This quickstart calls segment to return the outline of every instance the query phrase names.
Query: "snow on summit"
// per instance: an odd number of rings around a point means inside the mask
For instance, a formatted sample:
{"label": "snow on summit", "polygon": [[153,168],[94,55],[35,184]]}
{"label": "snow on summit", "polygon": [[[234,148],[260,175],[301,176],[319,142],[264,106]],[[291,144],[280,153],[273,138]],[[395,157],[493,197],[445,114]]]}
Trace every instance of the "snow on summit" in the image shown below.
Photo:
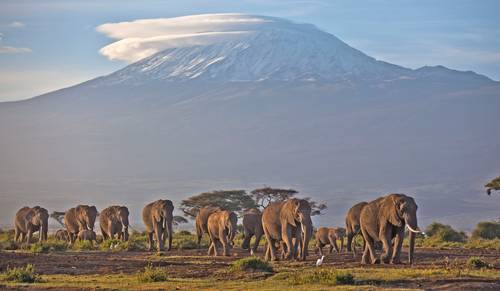
{"label": "snow on summit", "polygon": [[117,40],[101,49],[101,53],[109,58],[135,63],[107,77],[107,81],[118,83],[128,80],[134,83],[140,83],[150,80],[185,80],[194,79],[231,81],[298,80],[313,81],[324,80],[331,81],[359,79],[391,79],[400,77],[410,70],[376,60],[351,47],[331,34],[322,31],[310,24],[295,23],[287,20],[273,17],[238,14],[206,14],[200,15],[160,19],[147,19],[128,22],[102,24],[97,30]]}

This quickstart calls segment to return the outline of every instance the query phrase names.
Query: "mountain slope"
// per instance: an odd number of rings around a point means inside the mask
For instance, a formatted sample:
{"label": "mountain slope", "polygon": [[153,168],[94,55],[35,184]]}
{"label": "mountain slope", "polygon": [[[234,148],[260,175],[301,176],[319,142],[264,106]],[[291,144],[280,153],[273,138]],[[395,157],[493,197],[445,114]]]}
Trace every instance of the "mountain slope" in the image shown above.
{"label": "mountain slope", "polygon": [[129,205],[133,223],[140,225],[140,211],[145,202],[162,197],[176,201],[200,191],[229,188],[251,189],[265,185],[292,187],[329,205],[328,213],[315,221],[319,225],[341,225],[346,208],[358,201],[371,199],[388,192],[406,192],[416,197],[422,225],[437,220],[469,228],[480,219],[495,218],[500,202],[484,195],[482,184],[500,171],[499,165],[500,127],[500,85],[475,73],[459,72],[440,67],[429,67],[413,70],[378,61],[350,47],[338,39],[311,26],[271,18],[264,26],[237,28],[248,32],[223,41],[178,48],[168,48],[112,74],[26,101],[0,104],[0,173],[1,221],[7,221],[20,205],[39,203],[60,211],[77,203],[96,203],[99,209],[116,202]]}

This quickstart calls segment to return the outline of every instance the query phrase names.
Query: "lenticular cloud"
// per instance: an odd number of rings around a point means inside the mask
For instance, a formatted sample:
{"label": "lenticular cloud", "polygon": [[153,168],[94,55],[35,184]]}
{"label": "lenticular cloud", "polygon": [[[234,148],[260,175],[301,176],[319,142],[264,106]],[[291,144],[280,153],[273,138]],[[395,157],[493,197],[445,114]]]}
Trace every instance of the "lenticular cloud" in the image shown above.
{"label": "lenticular cloud", "polygon": [[272,18],[266,17],[241,14],[205,14],[199,15],[170,18],[150,19],[144,19],[127,22],[113,23],[108,23],[98,26],[96,30],[118,41],[116,41],[100,49],[100,53],[112,60],[121,60],[131,63],[152,55],[160,51],[170,48],[175,48],[199,45],[208,45],[217,42],[235,38],[250,33],[255,30],[274,21]]}

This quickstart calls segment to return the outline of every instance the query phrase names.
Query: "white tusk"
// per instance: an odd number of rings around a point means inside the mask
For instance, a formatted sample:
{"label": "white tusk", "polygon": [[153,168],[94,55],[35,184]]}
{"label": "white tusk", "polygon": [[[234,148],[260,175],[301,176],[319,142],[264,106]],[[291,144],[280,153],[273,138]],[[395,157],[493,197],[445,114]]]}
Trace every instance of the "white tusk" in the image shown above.
{"label": "white tusk", "polygon": [[423,232],[412,229],[407,223],[406,225],[407,227],[411,232],[416,233],[420,233],[425,234]]}

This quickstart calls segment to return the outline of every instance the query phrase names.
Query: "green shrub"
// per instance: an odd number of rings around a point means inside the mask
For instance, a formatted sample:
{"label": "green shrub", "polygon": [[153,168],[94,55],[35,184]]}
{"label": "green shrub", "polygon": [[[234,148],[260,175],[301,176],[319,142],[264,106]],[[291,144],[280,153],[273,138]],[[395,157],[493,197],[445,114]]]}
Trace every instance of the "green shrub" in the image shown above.
{"label": "green shrub", "polygon": [[426,228],[426,232],[428,236],[436,240],[447,242],[465,242],[467,239],[467,235],[463,232],[459,232],[453,229],[451,226],[442,224],[437,222],[434,222]]}
{"label": "green shrub", "polygon": [[483,239],[470,239],[464,246],[465,248],[472,249],[493,249],[499,251],[500,251],[500,239],[493,239],[489,240]]}
{"label": "green shrub", "polygon": [[175,239],[174,237],[172,244],[173,248],[176,249],[180,250],[193,249],[197,249],[198,247],[197,242],[191,239],[187,238],[183,238]]}
{"label": "green shrub", "polygon": [[95,250],[96,248],[92,242],[85,240],[82,241],[78,240],[77,241],[76,240],[72,246],[72,249],[79,251],[84,251]]}
{"label": "green shrub", "polygon": [[230,271],[254,271],[269,272],[273,272],[273,268],[268,262],[264,261],[257,257],[247,257],[234,261],[230,267]]}
{"label": "green shrub", "polygon": [[51,239],[46,241],[41,242],[37,242],[27,246],[27,250],[33,253],[46,253],[54,251],[65,251],[67,248],[67,243],[62,241],[59,241]]}
{"label": "green shrub", "polygon": [[494,222],[479,222],[474,230],[472,234],[472,238],[493,239],[500,239],[500,223]]}
{"label": "green shrub", "polygon": [[476,269],[488,268],[491,266],[486,262],[481,259],[482,258],[476,257],[470,257],[467,261],[467,266]]}
{"label": "green shrub", "polygon": [[140,283],[162,282],[167,281],[168,279],[166,271],[163,269],[158,267],[154,267],[150,264],[151,265],[146,266],[143,271],[139,271],[137,274],[137,278]]}
{"label": "green shrub", "polygon": [[354,277],[351,273],[332,270],[322,269],[317,270],[309,271],[294,274],[288,278],[288,282],[293,285],[313,284],[334,285],[351,285],[355,283]]}
{"label": "green shrub", "polygon": [[8,268],[4,275],[5,275],[5,280],[14,282],[25,283],[30,283],[39,282],[41,281],[39,275],[36,273],[34,268],[32,264],[29,264],[24,267],[12,268],[13,269]]}

